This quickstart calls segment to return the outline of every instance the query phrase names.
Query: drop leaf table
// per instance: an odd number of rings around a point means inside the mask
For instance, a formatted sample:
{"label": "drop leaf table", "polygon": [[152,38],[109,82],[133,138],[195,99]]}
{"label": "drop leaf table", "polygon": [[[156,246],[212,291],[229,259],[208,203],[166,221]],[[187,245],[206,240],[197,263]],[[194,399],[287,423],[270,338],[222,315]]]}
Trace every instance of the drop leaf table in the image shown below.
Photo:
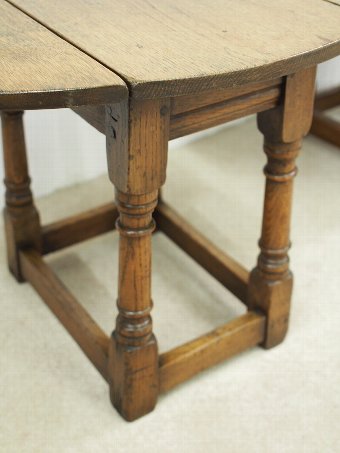
{"label": "drop leaf table", "polygon": [[[5,222],[9,268],[17,281],[29,281],[109,384],[112,403],[126,420],[133,420],[152,411],[159,395],[203,370],[252,346],[274,347],[284,339],[288,324],[292,284],[288,260],[290,218],[295,161],[303,138],[310,129],[313,111],[315,70],[317,64],[340,54],[340,7],[338,0],[194,0],[92,0],[0,0],[0,105],[2,123],[6,194]],[[255,268],[249,273],[195,229],[158,195],[165,181],[169,140],[255,113],[258,117],[258,126],[264,137],[264,149],[268,161],[264,171],[266,180],[260,252]],[[23,110],[61,108],[71,108],[85,120],[106,135],[108,173],[116,192],[116,202],[42,227],[30,188],[22,118]],[[247,306],[247,313],[197,339],[159,355],[151,317],[151,236],[157,223],[157,231],[162,231]],[[108,337],[60,281],[44,260],[45,255],[116,228],[120,237],[119,254],[118,315],[112,337]]]}

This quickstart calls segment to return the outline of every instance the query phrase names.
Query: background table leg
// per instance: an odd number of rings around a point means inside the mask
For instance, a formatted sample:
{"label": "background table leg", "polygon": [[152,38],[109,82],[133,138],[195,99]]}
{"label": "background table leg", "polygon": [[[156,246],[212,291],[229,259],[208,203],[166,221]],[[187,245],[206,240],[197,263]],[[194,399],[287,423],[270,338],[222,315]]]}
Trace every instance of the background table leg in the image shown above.
{"label": "background table leg", "polygon": [[301,146],[301,138],[307,134],[311,124],[313,108],[315,73],[316,69],[312,68],[287,77],[283,101],[280,107],[258,114],[258,127],[265,137],[264,150],[268,158],[268,162],[264,170],[266,177],[266,183],[262,229],[262,235],[259,243],[261,251],[257,265],[250,275],[248,302],[250,308],[258,308],[266,314],[267,318],[266,336],[263,346],[269,348],[277,345],[283,340],[287,332],[293,279],[289,266],[288,250],[290,245],[289,237],[293,186],[293,179],[296,173],[295,160]]}
{"label": "background table leg", "polygon": [[4,211],[8,260],[9,268],[18,281],[24,281],[20,269],[18,250],[23,247],[33,247],[40,251],[41,249],[41,236],[39,216],[38,212],[34,205],[30,186],[24,134],[23,115],[23,111],[17,111],[13,112],[1,112],[2,125],[6,194],[6,207]]}

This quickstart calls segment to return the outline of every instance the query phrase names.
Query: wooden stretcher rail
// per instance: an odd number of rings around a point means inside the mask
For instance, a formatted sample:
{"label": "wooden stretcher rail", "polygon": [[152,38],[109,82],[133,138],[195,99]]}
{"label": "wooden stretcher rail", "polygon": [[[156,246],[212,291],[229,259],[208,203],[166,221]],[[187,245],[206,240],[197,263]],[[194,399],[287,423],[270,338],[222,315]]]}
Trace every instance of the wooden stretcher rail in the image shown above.
{"label": "wooden stretcher rail", "polygon": [[271,109],[278,105],[281,92],[281,87],[274,87],[228,100],[176,115],[170,117],[170,140],[177,138],[215,126],[256,113]]}
{"label": "wooden stretcher rail", "polygon": [[[264,82],[242,87],[230,88],[213,92],[215,93],[212,99],[210,94],[204,94],[200,96],[183,96],[172,99],[171,107],[170,128],[170,140],[233,120],[248,115],[267,110],[274,107],[279,104],[282,88],[282,78],[268,82]],[[100,106],[88,107],[86,106],[73,108],[73,111],[83,118],[87,122],[94,127],[101,133],[105,134],[105,106]]]}
{"label": "wooden stretcher rail", "polygon": [[216,329],[209,333],[198,338],[161,355],[159,359],[160,373],[160,391],[163,392],[167,391],[198,373],[226,359],[260,343],[263,341],[265,332],[265,316],[254,312],[248,312],[248,313]]}
{"label": "wooden stretcher rail", "polygon": [[191,225],[164,202],[160,202],[156,209],[154,216],[158,227],[163,232],[174,242],[215,278],[245,304],[247,300],[247,293],[249,273],[239,264],[219,249],[199,232],[192,227]]}
{"label": "wooden stretcher rail", "polygon": [[43,253],[47,254],[63,248],[83,241],[115,229],[115,222],[118,216],[118,211],[113,202],[108,204],[68,218],[50,224],[42,228],[43,246]]}
{"label": "wooden stretcher rail", "polygon": [[314,112],[312,126],[310,132],[314,135],[339,147],[340,147],[340,122],[328,117],[324,113],[317,111]]}
{"label": "wooden stretcher rail", "polygon": [[[160,202],[155,211],[154,215],[158,230],[162,231],[199,264],[244,303],[246,303],[249,272],[234,260],[220,250],[187,222],[169,206],[165,202]],[[115,228],[115,222],[118,216],[118,211],[113,202],[102,206],[48,225],[42,228],[43,246],[43,254],[47,254],[105,233]]]}
{"label": "wooden stretcher rail", "polygon": [[315,109],[321,111],[327,110],[337,106],[340,105],[340,87],[339,89],[338,87],[333,89],[322,92],[318,94],[315,100]]}
{"label": "wooden stretcher rail", "polygon": [[243,95],[260,93],[275,88],[281,88],[284,78],[279,78],[273,80],[248,84],[240,86],[224,88],[224,89],[208,91],[199,95],[189,95],[173,97],[171,100],[171,116],[174,116],[196,110],[216,104],[226,102],[235,99],[245,96]]}
{"label": "wooden stretcher rail", "polygon": [[100,133],[105,134],[105,105],[100,105],[96,106],[85,106],[75,107],[71,109],[89,124],[99,131]]}
{"label": "wooden stretcher rail", "polygon": [[40,254],[36,251],[32,249],[20,251],[20,263],[22,271],[24,277],[35,289],[62,324],[71,335],[89,359],[102,375],[108,382],[107,366],[109,338],[101,329],[72,295],[44,261]]}

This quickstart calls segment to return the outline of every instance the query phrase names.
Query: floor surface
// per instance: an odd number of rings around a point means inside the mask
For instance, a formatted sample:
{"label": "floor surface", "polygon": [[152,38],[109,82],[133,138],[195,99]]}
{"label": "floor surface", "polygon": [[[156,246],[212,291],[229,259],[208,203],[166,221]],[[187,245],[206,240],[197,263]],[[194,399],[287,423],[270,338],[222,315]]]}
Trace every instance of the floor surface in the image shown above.
{"label": "floor surface", "polygon": [[[0,328],[0,451],[6,453],[97,453],[115,452],[238,453],[340,453],[340,300],[339,293],[340,259],[340,150],[308,136],[299,161],[299,174],[296,180],[293,216],[291,261],[295,282],[289,334],[282,345],[269,351],[255,348],[209,370],[160,397],[155,411],[133,423],[127,423],[113,410],[109,402],[107,385],[29,285],[18,285],[7,271],[2,227],[0,241],[0,295],[1,305]],[[265,160],[261,147],[262,140],[253,119],[236,127],[216,131],[207,137],[170,152],[167,184],[163,196],[213,241],[249,268],[253,268],[258,250],[264,182],[262,171]],[[243,306],[162,234],[154,236],[153,313],[154,327],[162,352],[210,330],[243,312]],[[53,255],[47,259],[61,278],[108,334],[114,326],[117,271],[117,233],[108,234]],[[109,201],[114,193],[105,176],[91,182],[60,191],[37,201],[44,223]]]}

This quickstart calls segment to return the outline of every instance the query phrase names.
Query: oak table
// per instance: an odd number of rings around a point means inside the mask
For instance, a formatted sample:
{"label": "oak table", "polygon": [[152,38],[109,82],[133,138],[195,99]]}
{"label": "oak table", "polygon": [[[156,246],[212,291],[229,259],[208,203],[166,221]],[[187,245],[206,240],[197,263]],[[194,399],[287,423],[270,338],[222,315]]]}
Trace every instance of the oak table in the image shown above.
{"label": "oak table", "polygon": [[[340,54],[340,8],[337,0],[251,0],[240,2],[236,0],[147,0],[99,0],[85,2],[81,0],[1,0],[0,5],[0,108],[2,112],[6,194],[5,219],[9,268],[18,281],[29,281],[108,382],[112,402],[125,419],[132,420],[152,411],[159,395],[204,369],[255,345],[271,348],[283,341],[287,330],[293,277],[288,265],[289,232],[293,179],[296,173],[295,159],[300,149],[303,136],[309,131],[313,112],[315,69],[317,64]],[[258,114],[258,127],[264,135],[264,150],[269,158],[264,170],[266,182],[260,252],[256,266],[251,274],[196,230],[158,196],[166,177],[167,151],[169,140],[254,113]],[[108,174],[116,190],[116,202],[46,226],[41,227],[30,189],[22,122],[22,110],[69,107],[107,136]],[[248,307],[246,314],[172,351],[158,355],[157,342],[152,330],[151,307],[151,237],[156,224],[160,229]],[[111,339],[107,337],[65,287],[44,261],[44,255],[116,228],[120,236],[118,303],[119,313]]]}

